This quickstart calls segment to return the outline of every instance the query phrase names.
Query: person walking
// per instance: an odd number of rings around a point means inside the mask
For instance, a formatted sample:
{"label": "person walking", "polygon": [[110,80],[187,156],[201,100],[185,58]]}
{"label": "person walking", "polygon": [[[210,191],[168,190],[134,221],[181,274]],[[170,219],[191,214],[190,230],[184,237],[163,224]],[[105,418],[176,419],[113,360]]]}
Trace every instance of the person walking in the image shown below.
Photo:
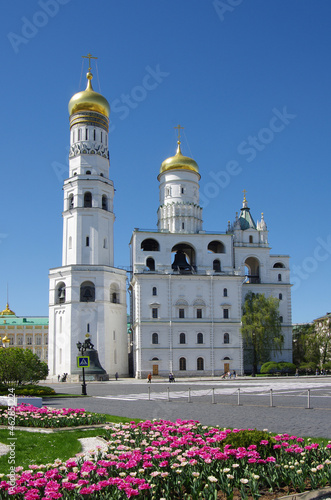
{"label": "person walking", "polygon": [[119,376],[117,371],[115,374],[115,380],[117,381]]}
{"label": "person walking", "polygon": [[150,383],[151,383],[152,377],[151,373],[149,373],[147,377],[147,382]]}

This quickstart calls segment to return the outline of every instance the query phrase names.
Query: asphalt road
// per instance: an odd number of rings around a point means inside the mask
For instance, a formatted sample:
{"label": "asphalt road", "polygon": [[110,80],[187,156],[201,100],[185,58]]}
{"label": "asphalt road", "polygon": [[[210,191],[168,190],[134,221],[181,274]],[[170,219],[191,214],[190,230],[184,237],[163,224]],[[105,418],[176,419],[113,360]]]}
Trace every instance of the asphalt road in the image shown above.
{"label": "asphalt road", "polygon": [[[238,378],[234,380],[220,380],[184,379],[171,384],[166,380],[154,379],[150,385],[144,380],[127,379],[113,380],[106,382],[87,382],[87,397],[73,398],[44,399],[44,404],[56,407],[84,408],[90,411],[141,419],[167,419],[172,421],[178,419],[195,419],[206,425],[226,427],[267,429],[273,432],[294,434],[302,436],[311,436],[331,438],[331,377],[319,377],[250,378]],[[81,384],[63,383],[50,384],[58,393],[81,394]]]}

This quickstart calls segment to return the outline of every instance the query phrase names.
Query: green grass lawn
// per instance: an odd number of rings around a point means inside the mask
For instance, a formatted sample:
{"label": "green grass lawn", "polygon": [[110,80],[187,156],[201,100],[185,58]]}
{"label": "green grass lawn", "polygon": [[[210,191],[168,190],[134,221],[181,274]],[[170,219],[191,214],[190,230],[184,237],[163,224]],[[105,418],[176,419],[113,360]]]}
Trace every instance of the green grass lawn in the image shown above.
{"label": "green grass lawn", "polygon": [[[16,438],[15,443],[15,466],[21,466],[26,470],[30,464],[42,464],[53,463],[55,459],[59,458],[63,461],[73,457],[78,453],[82,451],[81,444],[78,439],[82,438],[99,436],[103,436],[103,427],[95,429],[77,430],[75,428],[64,431],[58,431],[50,433],[33,432],[14,430],[14,436],[10,436],[8,429],[0,429],[0,442],[4,444],[10,444],[13,437]],[[5,474],[10,471],[10,465],[14,465],[8,463],[9,455],[0,456],[0,473]],[[117,423],[118,422],[129,422],[133,420],[139,423],[140,419],[129,419],[121,417],[106,415],[109,422]]]}

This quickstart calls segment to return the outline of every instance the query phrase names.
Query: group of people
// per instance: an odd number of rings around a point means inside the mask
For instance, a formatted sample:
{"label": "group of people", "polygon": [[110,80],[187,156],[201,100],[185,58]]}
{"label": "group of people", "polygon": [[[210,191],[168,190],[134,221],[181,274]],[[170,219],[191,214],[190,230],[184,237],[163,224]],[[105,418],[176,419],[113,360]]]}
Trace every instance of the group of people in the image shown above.
{"label": "group of people", "polygon": [[232,374],[230,371],[223,373],[224,374],[220,377],[223,379],[227,378],[229,379],[233,378],[234,380],[236,377],[236,371],[234,370],[233,369]]}
{"label": "group of people", "polygon": [[58,382],[66,382],[68,374],[69,373],[65,373],[61,376],[62,375],[58,375]]}

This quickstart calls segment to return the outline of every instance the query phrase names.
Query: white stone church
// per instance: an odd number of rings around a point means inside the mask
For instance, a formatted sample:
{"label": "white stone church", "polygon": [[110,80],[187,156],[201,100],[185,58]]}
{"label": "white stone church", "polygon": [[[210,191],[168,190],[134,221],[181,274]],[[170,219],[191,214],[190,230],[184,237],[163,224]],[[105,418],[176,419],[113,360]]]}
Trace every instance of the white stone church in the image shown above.
{"label": "white stone church", "polygon": [[[199,168],[194,160],[182,155],[179,136],[176,155],[163,161],[158,175],[160,205],[158,209],[158,225],[154,232],[134,229],[131,240],[131,257],[130,282],[133,373],[136,378],[145,378],[150,371],[153,375],[167,376],[171,371],[176,378],[188,376],[217,376],[229,371],[244,373],[243,347],[240,333],[242,306],[246,294],[250,291],[278,298],[284,339],[283,353],[274,356],[275,360],[292,361],[291,295],[289,255],[270,255],[267,227],[262,214],[260,222],[254,223],[245,195],[240,213],[224,233],[203,231],[202,210],[199,204]],[[101,364],[108,374],[128,375],[128,351],[126,285],[126,271],[114,267],[113,257],[114,187],[109,175],[108,130],[110,108],[106,99],[92,89],[92,75],[89,67],[87,89],[76,94],[69,101],[70,130],[69,178],[64,182],[63,239],[62,267],[50,270],[49,350],[50,377],[67,372],[73,381],[77,376],[76,361],[77,351],[76,344],[88,333],[98,353]]]}

